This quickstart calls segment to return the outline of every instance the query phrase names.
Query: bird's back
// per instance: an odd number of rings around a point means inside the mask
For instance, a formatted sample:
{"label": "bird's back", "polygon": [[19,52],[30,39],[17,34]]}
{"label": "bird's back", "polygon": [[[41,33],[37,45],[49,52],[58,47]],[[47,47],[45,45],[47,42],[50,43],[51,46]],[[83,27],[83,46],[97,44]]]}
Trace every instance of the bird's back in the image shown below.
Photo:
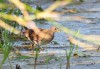
{"label": "bird's back", "polygon": [[[26,31],[24,35],[28,37],[27,38],[36,44],[46,44],[52,41],[54,37],[54,33],[56,32],[56,28],[54,27],[53,27],[49,29],[45,29],[39,28],[40,32],[40,33],[37,34],[33,31],[35,30],[30,29],[26,29]],[[42,34],[41,35],[41,33],[42,33]]]}

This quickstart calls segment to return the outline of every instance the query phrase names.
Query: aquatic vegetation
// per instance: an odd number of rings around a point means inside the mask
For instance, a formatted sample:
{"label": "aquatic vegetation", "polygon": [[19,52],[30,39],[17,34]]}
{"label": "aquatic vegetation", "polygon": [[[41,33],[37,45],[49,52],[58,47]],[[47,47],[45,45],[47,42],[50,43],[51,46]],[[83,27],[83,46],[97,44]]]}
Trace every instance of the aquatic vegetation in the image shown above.
{"label": "aquatic vegetation", "polygon": [[[64,6],[72,2],[72,0],[68,0],[58,1],[58,0],[51,5],[46,9],[45,10],[43,9],[39,6],[36,8],[34,8],[27,4],[23,3],[19,0],[9,0],[9,2],[13,3],[13,7],[12,5],[5,4],[3,0],[0,0],[0,3],[2,2],[2,4],[0,4],[0,9],[1,7],[0,12],[0,26],[1,28],[2,26],[2,30],[0,27],[0,35],[2,33],[3,44],[1,41],[0,44],[0,49],[3,49],[1,50],[4,54],[3,59],[1,65],[2,66],[6,60],[8,57],[9,59],[9,54],[11,50],[12,46],[12,41],[9,39],[10,35],[8,34],[12,34],[12,32],[19,35],[21,31],[19,31],[23,28],[19,28],[20,25],[20,27],[24,26],[29,28],[35,31],[35,32],[39,31],[38,27],[35,25],[35,21],[33,20],[38,20],[42,18],[48,21],[49,22],[51,22],[51,24],[57,27],[63,31],[67,34],[68,34],[74,37],[79,39],[84,40],[87,42],[90,42],[97,45],[100,45],[100,42],[97,38],[97,40],[91,36],[80,34],[79,31],[76,37],[75,34],[76,32],[71,30],[71,29],[68,28],[63,26],[61,23],[58,23],[56,17],[59,19],[61,19],[59,15],[60,14],[55,11],[54,10],[62,5]],[[70,67],[70,61],[73,50],[73,44],[75,43],[71,44],[70,43],[70,48],[69,52],[67,49],[66,56],[67,61],[66,65],[66,69],[69,69]],[[80,20],[78,21],[84,20],[82,21],[86,22],[86,19],[88,23],[88,19],[77,16],[72,17],[68,16],[70,17],[67,17],[66,21],[70,21],[71,19],[71,21],[76,19],[77,21]],[[39,56],[39,48],[36,48],[36,52],[34,60],[35,60],[34,67],[34,69],[36,69],[37,60]],[[47,57],[46,62],[47,64],[51,59],[55,59],[52,57]],[[25,59],[29,57],[24,56],[20,56],[19,59]],[[78,45],[76,45],[76,52],[74,53],[78,53]],[[59,43],[58,42],[54,42],[55,45],[59,45]],[[62,64],[60,64],[60,69],[62,68]],[[4,30],[5,29],[11,31],[9,32]],[[83,0],[78,0],[81,2],[83,2]],[[99,46],[98,50],[100,48]],[[89,22],[91,22],[90,20]],[[3,31],[3,34],[2,32]]]}
{"label": "aquatic vegetation", "polygon": [[70,50],[68,51],[66,51],[66,57],[67,61],[66,65],[66,69],[70,69],[70,61],[72,54],[74,47],[74,46],[71,42],[70,44]]}
{"label": "aquatic vegetation", "polygon": [[0,44],[2,48],[2,50],[4,54],[2,62],[0,65],[0,68],[2,69],[2,66],[8,57],[12,47],[12,43],[9,38],[8,31],[6,30],[4,30],[2,34],[2,36],[3,44]]}

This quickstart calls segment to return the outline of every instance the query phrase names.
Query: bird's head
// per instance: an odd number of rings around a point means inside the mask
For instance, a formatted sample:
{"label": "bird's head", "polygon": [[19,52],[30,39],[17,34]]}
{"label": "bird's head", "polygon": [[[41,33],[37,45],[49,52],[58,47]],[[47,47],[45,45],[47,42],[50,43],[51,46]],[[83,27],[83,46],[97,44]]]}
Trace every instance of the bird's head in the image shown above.
{"label": "bird's head", "polygon": [[29,30],[28,29],[26,30],[22,30],[21,33],[22,36],[29,37],[28,32],[29,34]]}
{"label": "bird's head", "polygon": [[56,27],[54,26],[50,28],[53,32],[60,32],[60,30]]}

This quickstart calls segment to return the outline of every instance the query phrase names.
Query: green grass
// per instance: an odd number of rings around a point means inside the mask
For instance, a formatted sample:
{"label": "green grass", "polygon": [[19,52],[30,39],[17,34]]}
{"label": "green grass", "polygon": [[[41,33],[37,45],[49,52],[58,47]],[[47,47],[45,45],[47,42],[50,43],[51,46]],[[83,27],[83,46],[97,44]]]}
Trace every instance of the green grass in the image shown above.
{"label": "green grass", "polygon": [[27,59],[31,58],[33,57],[25,56],[21,56],[21,55],[15,59],[18,59],[16,60]]}
{"label": "green grass", "polygon": [[67,61],[66,65],[66,69],[70,69],[70,61],[72,54],[74,47],[74,46],[71,42],[70,44],[70,50],[68,51],[66,51],[66,57]]}
{"label": "green grass", "polygon": [[3,55],[4,53],[3,58],[3,59],[0,65],[0,69],[2,69],[2,66],[8,57],[12,47],[12,43],[9,38],[8,31],[4,30],[2,34],[2,39],[4,43],[2,44],[0,44],[0,46],[2,47]]}

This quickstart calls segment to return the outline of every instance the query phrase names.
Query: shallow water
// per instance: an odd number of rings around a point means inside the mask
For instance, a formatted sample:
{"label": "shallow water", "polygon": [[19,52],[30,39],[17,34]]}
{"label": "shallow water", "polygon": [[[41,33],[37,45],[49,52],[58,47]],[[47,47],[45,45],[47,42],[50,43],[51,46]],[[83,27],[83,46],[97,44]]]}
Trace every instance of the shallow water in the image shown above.
{"label": "shallow water", "polygon": [[[87,23],[87,22],[83,20],[84,21],[57,21],[59,22],[64,26],[71,29],[75,31],[80,30],[81,35],[82,34],[91,35],[100,35],[100,1],[98,0],[85,0],[85,2],[84,2],[80,4],[79,4],[64,6],[64,8],[61,8],[56,9],[56,11],[60,11],[65,10],[65,8],[70,9],[75,9],[81,12],[77,13],[69,13],[62,15],[62,17],[65,16],[81,16],[93,21],[93,23]],[[61,68],[64,69],[66,68],[66,54],[65,50],[69,50],[69,43],[67,37],[67,36],[64,32],[60,32],[55,34],[55,37],[53,41],[56,41],[58,44],[57,45],[53,44],[53,42],[47,45],[47,47],[45,46],[41,46],[46,50],[39,52],[42,54],[47,54],[45,53],[51,54],[55,54],[51,57],[55,57],[54,56],[61,59],[58,60],[52,59],[48,65],[44,63],[40,63],[37,67],[37,69],[47,69],[47,65],[48,67],[48,69],[60,69],[60,64],[61,66]],[[78,68],[85,69],[100,69],[100,53],[95,51],[88,51],[81,48],[78,49],[79,54],[81,57],[76,58],[74,57],[71,58],[71,69],[80,69]],[[34,62],[33,58],[29,58],[31,59],[14,60],[12,58],[11,62],[12,60],[12,65],[15,67],[16,64],[20,64],[22,69],[33,69],[33,60]],[[40,4],[44,9],[48,7],[52,2],[52,0],[49,4],[47,0],[45,4],[44,1],[40,2],[35,0],[34,3],[35,4],[31,4],[34,8],[36,5],[36,4]],[[51,24],[46,21],[42,23],[37,22],[37,26],[41,27],[42,28],[48,28],[52,26]],[[29,41],[16,41],[14,44],[14,46],[22,46],[23,43],[29,43]],[[10,69],[8,61],[4,64],[3,69]],[[25,51],[21,51],[22,53],[27,54],[31,51],[27,51],[23,50]],[[42,59],[40,56],[39,61],[40,59],[45,60],[46,57],[42,57]],[[75,48],[74,50],[73,54],[75,52]],[[47,24],[42,24],[45,23]],[[84,56],[85,54],[85,57],[82,56]]]}

